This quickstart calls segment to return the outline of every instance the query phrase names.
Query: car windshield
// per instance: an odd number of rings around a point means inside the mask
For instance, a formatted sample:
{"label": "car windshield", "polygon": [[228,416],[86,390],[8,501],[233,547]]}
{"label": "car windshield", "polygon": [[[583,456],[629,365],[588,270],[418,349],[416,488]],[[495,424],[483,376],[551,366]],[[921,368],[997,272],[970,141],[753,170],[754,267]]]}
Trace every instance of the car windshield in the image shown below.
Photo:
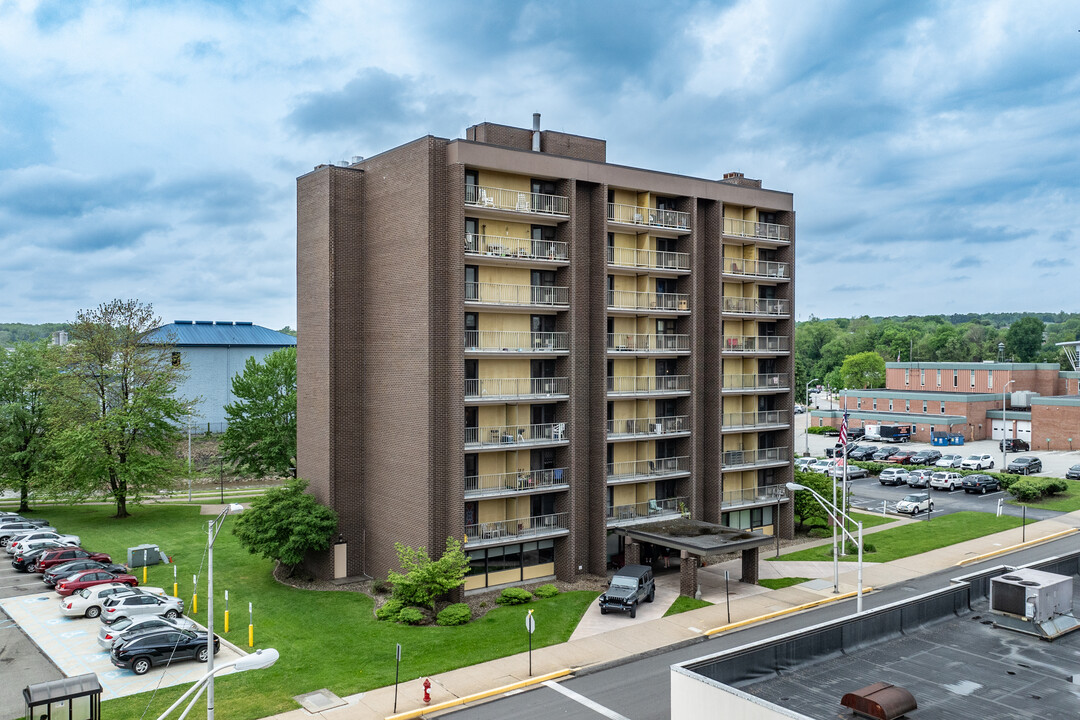
{"label": "car windshield", "polygon": [[616,576],[611,580],[611,587],[616,588],[635,589],[637,586],[637,581],[631,578]]}
{"label": "car windshield", "polygon": [[81,598],[87,599],[90,597],[91,591],[89,588],[80,589],[77,593]]}
{"label": "car windshield", "polygon": [[916,494],[911,494],[904,497],[902,501],[911,502],[918,502],[922,500],[923,496]]}
{"label": "car windshield", "polygon": [[123,630],[127,628],[132,625],[132,619],[124,617],[120,619],[113,623],[112,629],[118,631]]}
{"label": "car windshield", "polygon": [[979,455],[973,455],[966,458],[969,460],[981,460],[981,456]]}

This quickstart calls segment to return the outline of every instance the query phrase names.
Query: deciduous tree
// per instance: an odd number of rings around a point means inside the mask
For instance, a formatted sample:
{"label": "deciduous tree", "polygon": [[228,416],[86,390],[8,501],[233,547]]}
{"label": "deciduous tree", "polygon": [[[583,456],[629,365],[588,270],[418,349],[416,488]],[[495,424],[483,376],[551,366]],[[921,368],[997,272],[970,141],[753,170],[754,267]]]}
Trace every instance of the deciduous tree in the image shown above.
{"label": "deciduous tree", "polygon": [[845,388],[862,389],[884,387],[886,366],[885,360],[875,352],[861,352],[847,357],[843,362],[840,369],[841,382]]}
{"label": "deciduous tree", "polygon": [[237,401],[225,407],[228,425],[221,444],[223,456],[248,471],[260,475],[274,472],[284,474],[294,467],[297,441],[297,371],[295,347],[286,347],[267,356],[263,363],[248,357],[243,373],[235,377],[232,384]]}
{"label": "deciduous tree", "polygon": [[393,586],[393,597],[406,604],[434,608],[434,601],[439,597],[462,585],[468,566],[468,559],[463,550],[460,541],[452,537],[447,539],[445,551],[440,558],[433,560],[429,557],[426,548],[422,547],[415,549],[396,542],[395,546],[403,572],[389,571],[388,580]]}
{"label": "deciduous tree", "polygon": [[290,573],[300,564],[309,551],[320,551],[328,548],[338,523],[337,515],[332,509],[319,503],[315,497],[305,492],[308,482],[302,479],[291,479],[283,486],[274,488],[252,501],[250,508],[239,516],[233,530],[241,545],[253,554],[277,561],[290,568]]}
{"label": "deciduous tree", "polygon": [[49,406],[49,392],[57,376],[59,348],[45,340],[33,343],[20,342],[9,352],[0,351],[0,486],[18,491],[20,500],[19,512],[30,511],[29,494],[31,486],[43,474],[48,444],[47,410]]}
{"label": "deciduous tree", "polygon": [[1020,319],[1011,324],[1006,334],[1006,348],[1016,362],[1029,362],[1036,359],[1042,347],[1045,324],[1037,317],[1028,316]]}

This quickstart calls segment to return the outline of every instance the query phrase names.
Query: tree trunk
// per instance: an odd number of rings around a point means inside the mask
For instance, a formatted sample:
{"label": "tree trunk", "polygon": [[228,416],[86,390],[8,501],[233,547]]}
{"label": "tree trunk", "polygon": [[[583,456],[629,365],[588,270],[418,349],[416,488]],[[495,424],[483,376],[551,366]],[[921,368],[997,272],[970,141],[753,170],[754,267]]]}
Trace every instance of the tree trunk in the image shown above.
{"label": "tree trunk", "polygon": [[17,512],[21,513],[30,511],[31,509],[28,502],[28,483],[24,481],[25,482],[20,483],[20,504]]}

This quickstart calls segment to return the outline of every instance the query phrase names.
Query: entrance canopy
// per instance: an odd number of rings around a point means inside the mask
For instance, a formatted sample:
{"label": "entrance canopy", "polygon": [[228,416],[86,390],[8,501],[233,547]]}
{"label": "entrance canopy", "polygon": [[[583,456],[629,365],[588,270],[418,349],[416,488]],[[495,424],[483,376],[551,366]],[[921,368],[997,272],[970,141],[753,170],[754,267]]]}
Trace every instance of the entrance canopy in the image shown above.
{"label": "entrance canopy", "polygon": [[679,517],[674,519],[641,525],[614,528],[616,533],[635,541],[649,543],[682,551],[698,556],[715,555],[747,550],[773,544],[776,539],[759,532],[753,532]]}

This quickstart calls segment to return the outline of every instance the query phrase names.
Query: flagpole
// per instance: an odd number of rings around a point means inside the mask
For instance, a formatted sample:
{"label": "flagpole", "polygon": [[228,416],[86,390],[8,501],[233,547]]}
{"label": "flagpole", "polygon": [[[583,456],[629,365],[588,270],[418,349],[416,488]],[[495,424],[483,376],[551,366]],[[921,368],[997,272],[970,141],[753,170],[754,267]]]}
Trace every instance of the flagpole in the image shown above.
{"label": "flagpole", "polygon": [[[845,513],[847,512],[848,467],[848,460],[847,456],[848,452],[847,433],[848,416],[846,388],[844,391],[844,407],[843,420],[842,424],[845,431],[844,443],[842,447],[843,457],[843,474],[842,497],[842,507]],[[846,556],[846,546],[841,544],[841,554]],[[845,522],[845,530],[846,528],[846,519]]]}

